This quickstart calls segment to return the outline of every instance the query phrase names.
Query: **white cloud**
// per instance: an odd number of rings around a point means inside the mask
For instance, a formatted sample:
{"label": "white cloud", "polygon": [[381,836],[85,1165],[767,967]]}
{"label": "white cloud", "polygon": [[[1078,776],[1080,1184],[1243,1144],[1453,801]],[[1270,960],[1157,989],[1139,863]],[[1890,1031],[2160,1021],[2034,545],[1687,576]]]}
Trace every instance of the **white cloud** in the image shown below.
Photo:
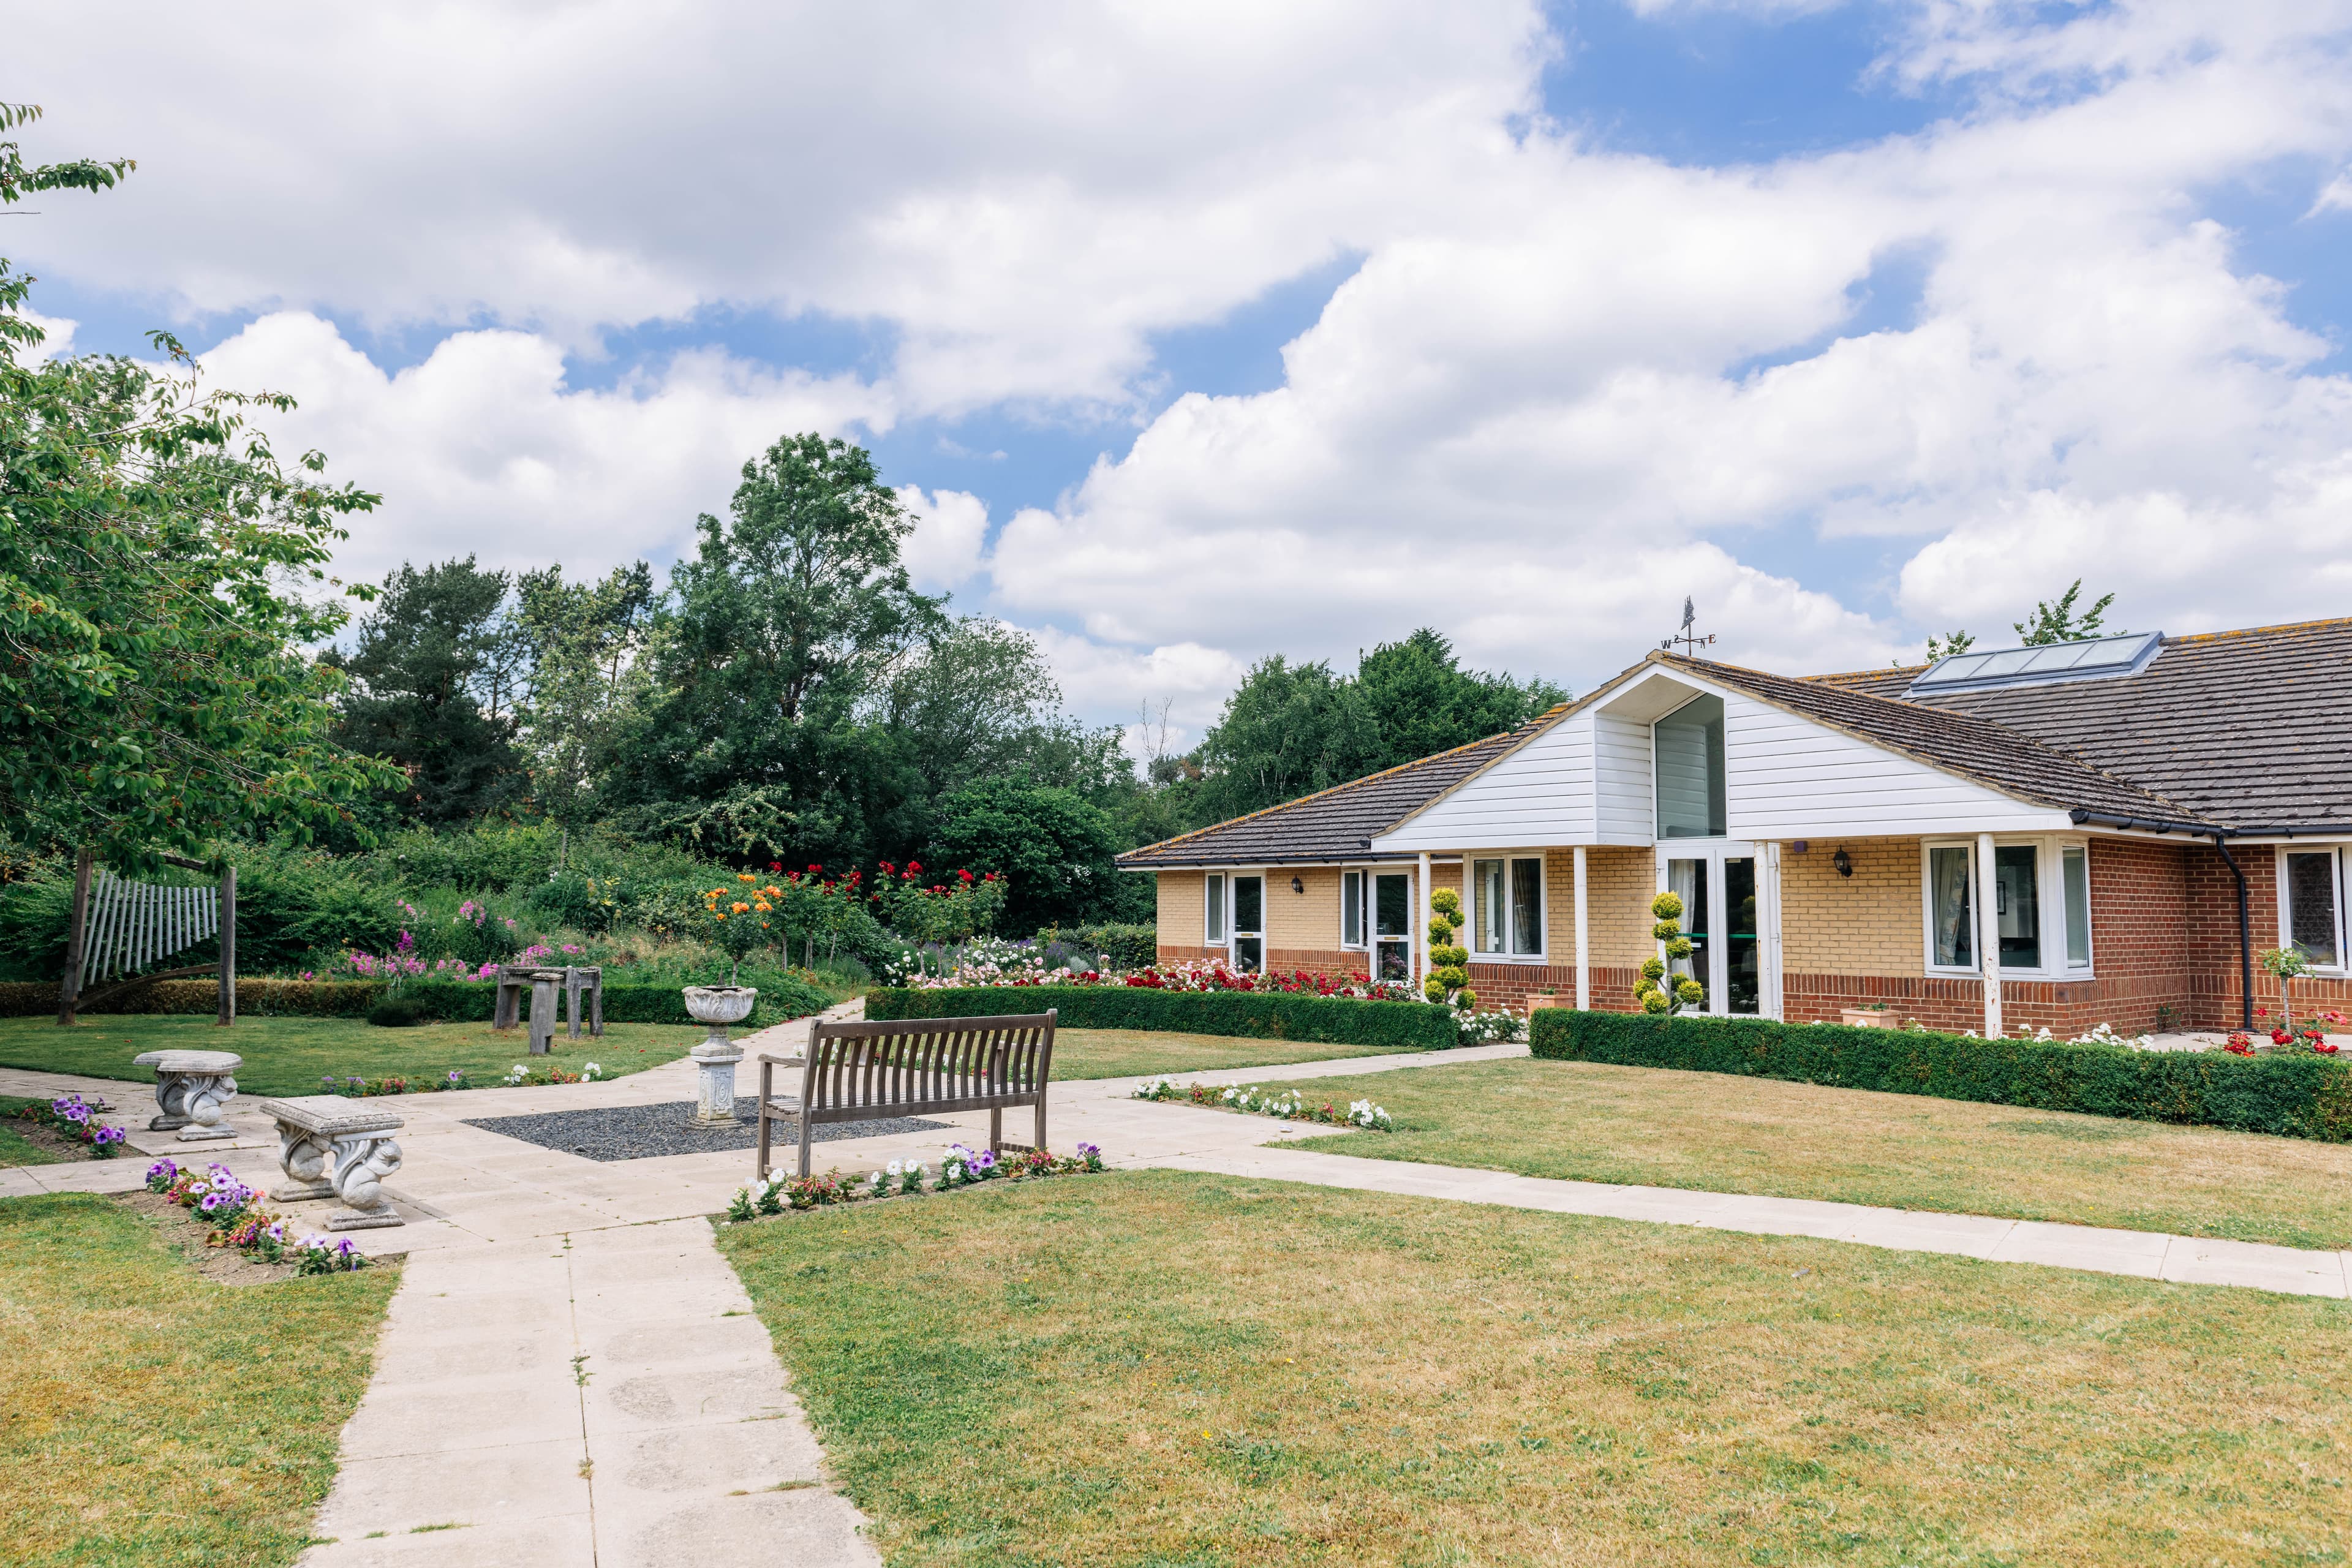
{"label": "white cloud", "polygon": [[971,493],[941,489],[926,496],[919,487],[907,485],[897,491],[898,501],[916,521],[916,528],[905,542],[903,557],[917,587],[929,591],[954,590],[970,581],[979,569],[988,524],[988,509],[984,500]]}
{"label": "white cloud", "polygon": [[773,373],[706,350],[679,353],[656,372],[627,377],[608,392],[569,388],[560,345],[536,335],[500,330],[452,334],[419,364],[388,374],[344,340],[332,324],[303,312],[267,315],[202,357],[206,374],[224,387],[294,391],[299,411],[265,422],[283,455],[316,447],[331,458],[330,478],[383,494],[385,505],[356,521],[339,563],[347,575],[373,578],[398,563],[475,553],[485,565],[510,567],[560,561],[576,573],[690,548],[698,512],[724,513],[742,461],[782,434],[889,424],[887,396],[853,379]]}

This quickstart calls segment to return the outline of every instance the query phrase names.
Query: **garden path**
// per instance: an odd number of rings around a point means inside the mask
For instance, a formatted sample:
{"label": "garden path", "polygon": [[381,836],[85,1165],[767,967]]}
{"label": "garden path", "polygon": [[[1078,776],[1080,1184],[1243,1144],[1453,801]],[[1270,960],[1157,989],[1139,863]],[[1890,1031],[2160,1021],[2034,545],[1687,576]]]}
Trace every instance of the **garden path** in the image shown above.
{"label": "garden path", "polygon": [[[373,1255],[407,1258],[368,1391],[343,1437],[342,1465],[304,1568],[352,1568],[436,1558],[436,1568],[672,1563],[720,1552],[815,1565],[875,1563],[854,1506],[823,1483],[822,1458],[740,1284],[715,1250],[708,1220],[751,1173],[746,1150],[603,1163],[468,1126],[478,1118],[692,1100],[693,1065],[684,1060],[602,1083],[403,1097],[404,1166],[387,1187],[408,1225],[357,1237]],[[1057,1083],[1051,1111],[1055,1146],[1100,1143],[1112,1162],[1618,1218],[1838,1239],[1881,1247],[2339,1298],[2352,1296],[2351,1255],[2244,1243],[1805,1200],[1551,1180],[1282,1148],[1332,1129],[1130,1098],[1140,1078]],[[1219,1086],[1444,1068],[1527,1055],[1523,1045],[1202,1072],[1183,1077]],[[257,1186],[275,1178],[275,1141],[249,1099],[228,1108],[236,1140],[192,1147],[134,1130],[133,1147],[223,1162]],[[860,1173],[898,1157],[933,1161],[950,1139],[976,1142],[984,1115],[946,1117],[956,1128],[830,1143],[824,1163]],[[0,1170],[0,1194],[138,1186],[144,1158]],[[142,1129],[148,1099],[135,1085],[0,1069],[0,1093],[108,1095],[124,1124]],[[753,1052],[804,1039],[805,1020],[749,1037]]]}

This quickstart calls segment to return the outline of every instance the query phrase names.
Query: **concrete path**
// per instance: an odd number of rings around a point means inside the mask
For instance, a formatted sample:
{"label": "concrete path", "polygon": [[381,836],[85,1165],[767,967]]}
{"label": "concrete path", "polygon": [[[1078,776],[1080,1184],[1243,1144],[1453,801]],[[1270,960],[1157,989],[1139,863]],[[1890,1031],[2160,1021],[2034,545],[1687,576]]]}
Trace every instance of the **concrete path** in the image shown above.
{"label": "concrete path", "polygon": [[[407,1225],[356,1236],[372,1256],[407,1258],[367,1393],[343,1436],[341,1468],[303,1568],[435,1561],[435,1568],[604,1568],[729,1557],[814,1568],[877,1563],[856,1509],[824,1483],[821,1454],[739,1281],[717,1253],[708,1220],[751,1174],[745,1149],[602,1163],[467,1125],[481,1118],[693,1100],[692,1065],[682,1061],[596,1084],[402,1097],[404,1166],[387,1187]],[[1111,1162],[1642,1221],[1828,1238],[1901,1249],[2302,1294],[2352,1297],[2347,1253],[1813,1201],[1550,1180],[1284,1148],[1334,1129],[1131,1098],[1135,1078],[1058,1084],[1051,1115],[1055,1147],[1097,1142]],[[0,1069],[0,1093],[104,1095],[140,1149],[224,1163],[257,1186],[276,1178],[275,1139],[249,1097],[228,1108],[236,1140],[187,1146],[142,1130],[152,1099],[136,1084]],[[1526,1056],[1525,1046],[1174,1074],[1217,1086],[1452,1068]],[[824,1143],[816,1163],[856,1173],[984,1136],[985,1114],[943,1117],[943,1129]],[[0,1171],[0,1194],[136,1187],[148,1160],[138,1157]],[[805,1038],[805,1020],[748,1039],[754,1054]]]}

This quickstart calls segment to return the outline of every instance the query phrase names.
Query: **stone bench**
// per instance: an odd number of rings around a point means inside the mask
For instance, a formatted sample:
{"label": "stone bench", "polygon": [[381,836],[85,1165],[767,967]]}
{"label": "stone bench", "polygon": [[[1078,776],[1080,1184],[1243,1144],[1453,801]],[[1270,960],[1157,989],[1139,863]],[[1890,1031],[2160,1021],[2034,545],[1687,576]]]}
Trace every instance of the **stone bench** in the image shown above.
{"label": "stone bench", "polygon": [[279,1134],[281,1168],[287,1179],[268,1193],[272,1202],[294,1202],[335,1196],[345,1205],[329,1215],[327,1228],[337,1231],[404,1225],[383,1191],[382,1181],[402,1167],[402,1152],[392,1134],[404,1124],[399,1113],[333,1094],[265,1100],[259,1110],[274,1118]]}
{"label": "stone bench", "polygon": [[242,1064],[241,1055],[222,1051],[168,1049],[143,1053],[134,1058],[134,1065],[152,1068],[156,1075],[156,1097],[160,1112],[149,1122],[149,1131],[176,1131],[180,1142],[194,1142],[234,1138],[235,1131],[223,1123],[222,1106],[239,1092],[233,1075]]}

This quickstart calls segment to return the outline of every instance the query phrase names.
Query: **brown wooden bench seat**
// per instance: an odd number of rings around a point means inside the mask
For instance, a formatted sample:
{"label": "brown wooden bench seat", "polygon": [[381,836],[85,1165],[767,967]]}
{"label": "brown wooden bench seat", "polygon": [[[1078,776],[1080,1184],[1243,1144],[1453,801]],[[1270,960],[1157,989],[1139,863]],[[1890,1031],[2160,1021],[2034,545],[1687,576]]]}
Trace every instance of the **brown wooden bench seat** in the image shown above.
{"label": "brown wooden bench seat", "polygon": [[[756,1176],[764,1181],[770,1170],[771,1122],[790,1121],[795,1125],[798,1175],[811,1174],[812,1128],[817,1124],[989,1110],[991,1150],[1044,1148],[1046,1143],[1046,1094],[1057,1011],[1035,1015],[877,1022],[816,1023],[803,1058],[761,1055]],[[1024,1105],[1034,1108],[1034,1144],[1007,1144],[1002,1139],[1003,1111]],[[798,1097],[778,1096],[775,1076],[779,1067],[802,1071]]]}

